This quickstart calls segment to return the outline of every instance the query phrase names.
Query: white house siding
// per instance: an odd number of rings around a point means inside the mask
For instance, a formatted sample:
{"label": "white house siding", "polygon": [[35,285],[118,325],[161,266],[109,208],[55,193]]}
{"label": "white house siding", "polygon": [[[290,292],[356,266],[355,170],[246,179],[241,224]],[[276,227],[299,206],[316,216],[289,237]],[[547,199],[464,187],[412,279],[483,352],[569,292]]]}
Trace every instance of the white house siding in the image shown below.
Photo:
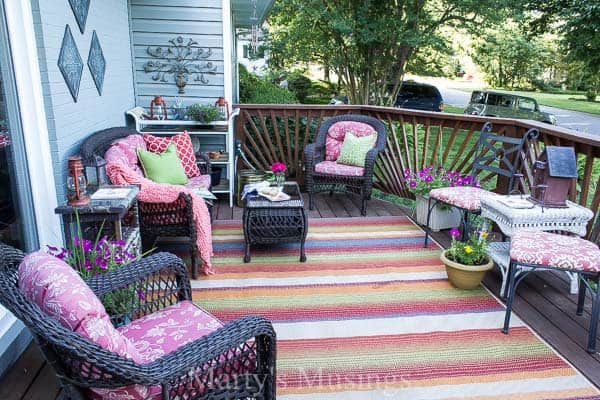
{"label": "white house siding", "polygon": [[[180,97],[185,106],[196,103],[213,104],[219,96],[224,96],[223,16],[222,0],[131,0],[131,24],[135,74],[136,105],[148,108],[154,96],[159,95],[163,96],[169,106],[173,105],[175,97]],[[193,77],[189,77],[184,94],[179,94],[173,74],[166,76],[167,82],[153,81],[153,74],[144,72],[144,63],[155,59],[146,53],[148,46],[169,46],[169,40],[182,36],[186,44],[190,38],[199,43],[198,47],[212,49],[212,56],[206,60],[217,66],[216,74],[206,74],[209,83],[205,85],[194,81]]]}
{"label": "white house siding", "polygon": [[[91,1],[85,31],[81,33],[67,0],[31,0],[35,27],[50,141],[54,166],[54,174],[59,202],[65,198],[66,158],[76,153],[82,140],[92,132],[114,126],[125,126],[125,111],[134,106],[134,97],[128,7],[127,0],[113,0]],[[73,100],[57,64],[65,28],[68,23],[84,65],[77,102]],[[92,34],[95,29],[104,54],[106,65],[102,95],[98,93],[89,69],[87,63]]]}

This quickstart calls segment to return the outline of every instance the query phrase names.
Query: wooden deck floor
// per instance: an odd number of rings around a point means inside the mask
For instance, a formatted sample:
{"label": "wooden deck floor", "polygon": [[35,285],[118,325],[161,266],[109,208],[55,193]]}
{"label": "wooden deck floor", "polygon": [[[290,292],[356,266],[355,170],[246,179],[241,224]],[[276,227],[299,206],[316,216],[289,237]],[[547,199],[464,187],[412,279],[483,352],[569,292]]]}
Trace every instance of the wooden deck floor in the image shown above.
{"label": "wooden deck floor", "polygon": [[[576,295],[569,295],[569,283],[563,275],[556,273],[539,273],[529,275],[519,287],[515,305],[515,312],[547,342],[575,367],[581,371],[591,382],[600,388],[600,354],[589,355],[585,350],[589,322],[590,304],[589,300],[583,317],[576,316]],[[45,361],[37,345],[31,344],[14,366],[0,381],[0,399],[5,400],[25,399],[29,400],[55,399],[59,393],[58,382],[51,368]],[[309,218],[354,217],[360,217],[359,200],[356,196],[330,195],[318,195],[315,202],[315,209],[309,212]],[[368,208],[368,216],[406,215],[406,210],[402,207],[384,201],[372,200]],[[219,220],[241,219],[242,211],[239,207],[230,208],[224,202],[216,204],[214,217]],[[484,282],[490,291],[497,295],[501,281],[499,272],[488,273]],[[449,244],[449,236],[444,233],[434,234],[434,238],[445,247]]]}

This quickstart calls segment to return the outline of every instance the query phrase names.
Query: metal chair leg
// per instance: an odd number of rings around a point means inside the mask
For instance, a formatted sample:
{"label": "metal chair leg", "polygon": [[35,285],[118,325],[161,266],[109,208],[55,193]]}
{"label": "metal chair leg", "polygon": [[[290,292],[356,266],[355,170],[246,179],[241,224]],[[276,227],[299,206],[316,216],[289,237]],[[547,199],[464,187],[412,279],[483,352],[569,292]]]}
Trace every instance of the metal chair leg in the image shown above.
{"label": "metal chair leg", "polygon": [[[598,328],[598,324],[600,309],[600,298],[599,294],[598,287],[596,287],[595,294],[593,290],[592,293],[593,301],[591,318],[588,337],[587,350],[590,353],[595,353],[596,349],[596,339]],[[595,281],[598,282],[598,277],[596,277]]]}
{"label": "metal chair leg", "polygon": [[586,293],[587,286],[584,281],[585,277],[581,274],[578,274],[579,283],[578,296],[578,300],[576,314],[580,317],[583,313],[585,301]]}
{"label": "metal chair leg", "polygon": [[309,189],[308,195],[309,193],[309,209],[312,210],[314,209],[314,191],[310,190]]}
{"label": "metal chair leg", "polygon": [[465,241],[468,240],[469,236],[468,237],[469,233],[470,226],[469,217],[470,213],[467,210],[463,211],[463,231],[461,237],[461,241]]}
{"label": "metal chair leg", "polygon": [[504,325],[502,329],[502,333],[508,334],[513,301],[515,296],[517,283],[516,280],[516,274],[517,268],[512,260],[509,265],[509,269],[508,276],[509,274],[508,287],[508,294],[506,302],[506,311],[505,316]]}
{"label": "metal chair leg", "polygon": [[432,206],[433,198],[429,196],[428,201],[428,208],[427,221],[425,231],[424,247],[427,248],[430,231],[430,220],[433,208],[437,202]]}

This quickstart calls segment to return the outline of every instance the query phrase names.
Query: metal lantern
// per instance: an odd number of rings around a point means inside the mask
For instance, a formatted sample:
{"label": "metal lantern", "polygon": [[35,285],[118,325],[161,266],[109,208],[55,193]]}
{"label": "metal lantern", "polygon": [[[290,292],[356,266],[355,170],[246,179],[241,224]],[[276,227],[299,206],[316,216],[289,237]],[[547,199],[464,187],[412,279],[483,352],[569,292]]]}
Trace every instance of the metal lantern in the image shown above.
{"label": "metal lantern", "polygon": [[86,192],[87,183],[83,171],[84,170],[81,157],[77,156],[73,156],[68,159],[68,175],[67,179],[68,199],[68,205],[73,206],[80,206],[89,204],[90,199]]}
{"label": "metal lantern", "polygon": [[215,103],[215,107],[219,110],[223,118],[229,119],[229,114],[230,116],[229,110],[228,103],[224,97],[220,96]]}
{"label": "metal lantern", "polygon": [[160,96],[155,96],[150,105],[150,117],[151,119],[155,119],[155,109],[154,111],[155,106],[159,108],[159,113],[160,113],[162,107],[162,116],[158,115],[157,114],[156,119],[160,119],[165,120],[167,119],[167,108],[166,103],[162,97]]}
{"label": "metal lantern", "polygon": [[545,207],[568,207],[566,203],[568,194],[574,179],[578,177],[576,158],[575,152],[572,147],[547,146],[544,151],[536,161],[534,165],[534,183],[532,187],[532,193],[529,200]]}

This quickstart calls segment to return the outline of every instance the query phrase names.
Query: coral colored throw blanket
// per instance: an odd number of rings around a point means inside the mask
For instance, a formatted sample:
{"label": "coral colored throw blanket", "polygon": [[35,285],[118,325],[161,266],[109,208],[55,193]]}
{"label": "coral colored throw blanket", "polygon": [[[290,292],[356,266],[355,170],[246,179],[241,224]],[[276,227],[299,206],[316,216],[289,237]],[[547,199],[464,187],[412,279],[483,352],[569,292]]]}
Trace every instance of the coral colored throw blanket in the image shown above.
{"label": "coral colored throw blanket", "polygon": [[189,189],[180,185],[162,184],[156,183],[136,173],[132,168],[121,162],[110,162],[106,164],[106,173],[113,184],[140,184],[140,190],[137,197],[139,201],[151,203],[170,203],[175,201],[181,192],[191,195],[194,221],[197,233],[197,246],[199,250],[200,257],[203,263],[201,271],[206,274],[215,274],[212,266],[211,259],[213,252],[210,214],[204,200],[195,194]]}

